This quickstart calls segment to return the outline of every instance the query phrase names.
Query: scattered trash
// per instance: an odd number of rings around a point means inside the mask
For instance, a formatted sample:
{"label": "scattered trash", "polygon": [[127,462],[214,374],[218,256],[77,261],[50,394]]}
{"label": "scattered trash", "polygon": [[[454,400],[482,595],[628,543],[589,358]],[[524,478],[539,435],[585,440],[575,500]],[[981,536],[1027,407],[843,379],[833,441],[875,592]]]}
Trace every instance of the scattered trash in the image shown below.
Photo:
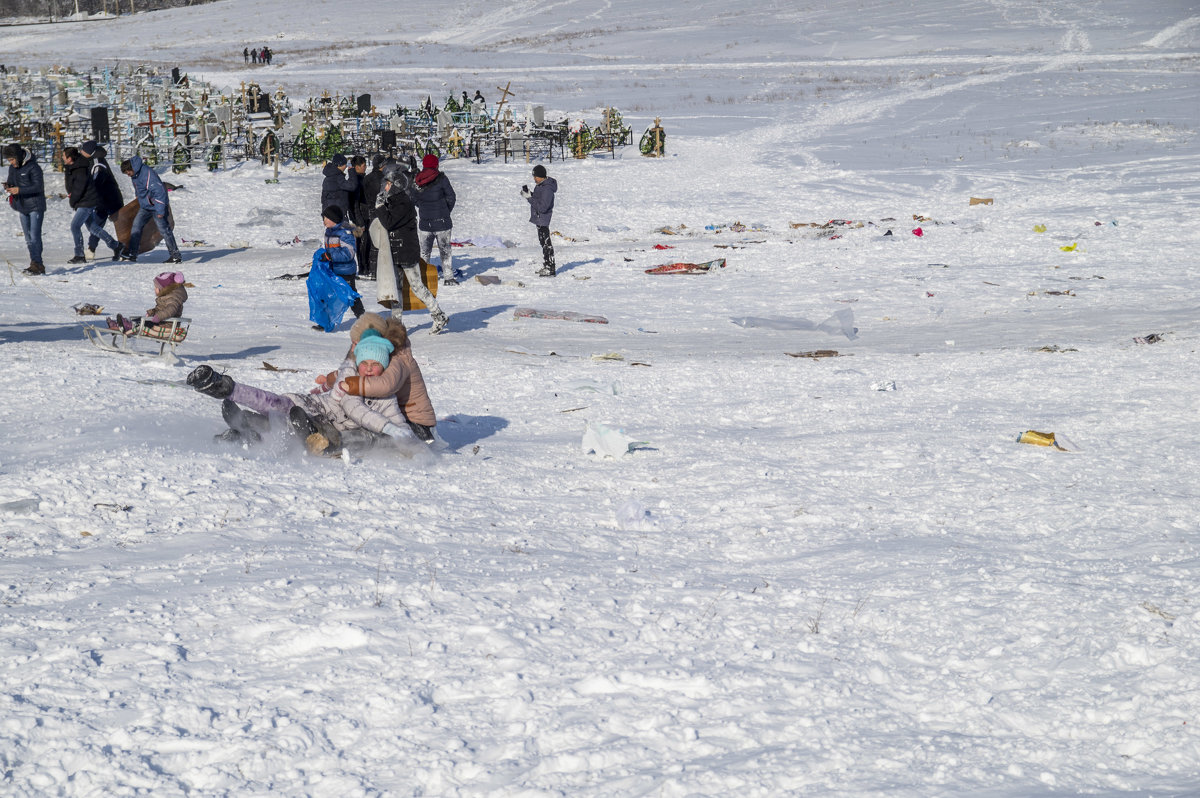
{"label": "scattered trash", "polygon": [[912,230],[913,236],[921,237],[923,236],[923,232],[922,228],[918,227]]}
{"label": "scattered trash", "polygon": [[1057,345],[1047,345],[1034,350],[1033,351],[1057,353],[1062,352],[1074,352],[1079,351],[1075,348],[1061,348]]}
{"label": "scattered trash", "polygon": [[532,308],[517,308],[514,312],[514,319],[527,318],[552,319],[603,324],[608,324],[608,320],[604,316],[590,315],[573,311],[565,311],[543,310]]}
{"label": "scattered trash", "polygon": [[644,270],[648,274],[703,274],[726,266],[726,259],[722,258],[702,263],[694,263],[680,262],[662,265]]}
{"label": "scattered trash", "polygon": [[99,306],[92,303],[81,303],[73,306],[73,309],[76,311],[77,315],[102,315],[104,310],[103,306]]}
{"label": "scattered trash", "polygon": [[823,349],[804,352],[785,352],[786,355],[796,358],[806,358],[815,359],[845,356],[834,350],[825,350]]}
{"label": "scattered trash", "polygon": [[601,424],[588,422],[583,435],[581,446],[584,454],[595,452],[598,456],[605,457],[619,458],[640,447],[648,445],[647,441],[638,441],[624,434],[624,429],[613,429]]}
{"label": "scattered trash", "polygon": [[1060,251],[1068,252],[1072,252],[1077,250],[1078,246],[1078,242],[1074,242],[1069,245],[1065,245],[1060,247]]}
{"label": "scattered trash", "polygon": [[652,249],[659,250],[664,250],[676,248],[673,245],[655,244]]}
{"label": "scattered trash", "polygon": [[40,504],[40,500],[36,497],[32,498],[21,499],[0,503],[0,511],[8,513],[20,513],[35,512],[39,510]]}
{"label": "scattered trash", "polygon": [[1061,451],[1076,451],[1079,449],[1063,436],[1051,433],[1028,430],[1018,435],[1017,442],[1027,444],[1054,448]]}
{"label": "scattered trash", "polygon": [[1038,233],[1045,233],[1047,230],[1047,226],[1043,224],[1035,224],[1033,227],[1033,232]]}
{"label": "scattered trash", "polygon": [[889,380],[876,382],[871,384],[871,389],[877,391],[894,391],[897,389],[895,381]]}
{"label": "scattered trash", "polygon": [[280,368],[273,365],[266,361],[262,361],[262,370],[277,372],[300,373],[302,369],[286,368]]}
{"label": "scattered trash", "polygon": [[1134,342],[1140,344],[1152,344],[1160,342],[1164,339],[1165,334],[1153,333],[1148,335],[1134,338]]}
{"label": "scattered trash", "polygon": [[989,205],[989,206],[993,204],[993,198],[985,198],[969,197],[969,206],[982,205]]}

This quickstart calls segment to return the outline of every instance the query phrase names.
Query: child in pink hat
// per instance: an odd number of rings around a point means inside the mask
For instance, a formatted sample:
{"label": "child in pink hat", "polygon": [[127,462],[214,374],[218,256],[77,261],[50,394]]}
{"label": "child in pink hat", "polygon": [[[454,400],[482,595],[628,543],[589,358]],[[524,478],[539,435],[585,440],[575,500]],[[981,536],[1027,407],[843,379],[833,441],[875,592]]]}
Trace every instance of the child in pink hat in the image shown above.
{"label": "child in pink hat", "polygon": [[154,278],[155,306],[147,311],[143,317],[127,317],[117,314],[116,319],[106,319],[109,329],[120,330],[129,333],[141,322],[144,329],[152,329],[168,319],[178,317],[182,314],[183,307],[188,297],[185,286],[185,278],[181,272],[162,272]]}

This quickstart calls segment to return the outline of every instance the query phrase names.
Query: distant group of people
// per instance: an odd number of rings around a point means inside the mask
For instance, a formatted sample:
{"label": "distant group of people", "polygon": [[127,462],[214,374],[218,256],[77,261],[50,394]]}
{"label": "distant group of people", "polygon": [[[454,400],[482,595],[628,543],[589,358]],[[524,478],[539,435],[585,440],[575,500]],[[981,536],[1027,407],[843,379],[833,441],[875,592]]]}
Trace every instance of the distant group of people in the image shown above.
{"label": "distant group of people", "polygon": [[270,65],[273,57],[273,52],[266,46],[259,48],[244,48],[243,52],[244,62],[250,64],[259,64]]}
{"label": "distant group of people", "polygon": [[[143,230],[150,221],[154,221],[168,249],[167,263],[182,263],[182,258],[173,234],[169,196],[158,174],[137,155],[120,163],[121,172],[130,178],[139,207],[131,223],[128,242],[123,244],[105,229],[106,221],[115,218],[124,206],[124,198],[106,158],[106,150],[94,140],[63,149],[65,187],[69,204],[74,212],[70,226],[74,247],[73,257],[67,263],[78,264],[94,259],[97,246],[102,241],[111,249],[113,260],[136,261],[140,252]],[[34,153],[13,142],[3,148],[3,155],[10,167],[3,185],[11,208],[19,214],[30,261],[24,273],[31,275],[44,275],[42,229],[46,208],[44,175]],[[88,232],[85,255],[84,229]]]}

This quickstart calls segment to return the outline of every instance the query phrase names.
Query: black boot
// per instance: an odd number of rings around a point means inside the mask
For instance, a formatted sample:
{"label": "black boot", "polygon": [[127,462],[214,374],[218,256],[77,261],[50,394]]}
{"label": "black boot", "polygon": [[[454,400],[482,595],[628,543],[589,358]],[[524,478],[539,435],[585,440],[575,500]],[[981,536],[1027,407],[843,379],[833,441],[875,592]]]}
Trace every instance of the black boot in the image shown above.
{"label": "black boot", "polygon": [[296,435],[302,440],[307,451],[313,455],[335,454],[340,448],[340,436],[332,427],[318,419],[313,419],[300,406],[294,406],[289,412],[288,416],[289,424]]}
{"label": "black boot", "polygon": [[219,375],[209,365],[200,365],[187,376],[187,384],[193,387],[196,391],[215,398],[223,399],[227,398],[232,394],[235,383],[229,375]]}
{"label": "black boot", "polygon": [[264,416],[243,409],[231,400],[227,398],[222,401],[222,417],[231,429],[252,442],[261,442],[261,433],[266,432],[270,422]]}

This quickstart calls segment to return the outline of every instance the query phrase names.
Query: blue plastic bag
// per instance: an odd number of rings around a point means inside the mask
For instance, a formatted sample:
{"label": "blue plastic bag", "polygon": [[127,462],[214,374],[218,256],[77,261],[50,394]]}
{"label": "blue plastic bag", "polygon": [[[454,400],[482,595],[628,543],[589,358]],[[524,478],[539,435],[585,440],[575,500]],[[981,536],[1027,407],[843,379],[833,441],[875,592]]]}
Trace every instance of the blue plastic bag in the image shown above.
{"label": "blue plastic bag", "polygon": [[320,249],[314,253],[310,272],[306,282],[308,293],[310,313],[310,321],[321,326],[327,332],[332,332],[342,320],[346,311],[360,295],[344,280],[332,273],[328,261],[320,259],[325,249]]}

